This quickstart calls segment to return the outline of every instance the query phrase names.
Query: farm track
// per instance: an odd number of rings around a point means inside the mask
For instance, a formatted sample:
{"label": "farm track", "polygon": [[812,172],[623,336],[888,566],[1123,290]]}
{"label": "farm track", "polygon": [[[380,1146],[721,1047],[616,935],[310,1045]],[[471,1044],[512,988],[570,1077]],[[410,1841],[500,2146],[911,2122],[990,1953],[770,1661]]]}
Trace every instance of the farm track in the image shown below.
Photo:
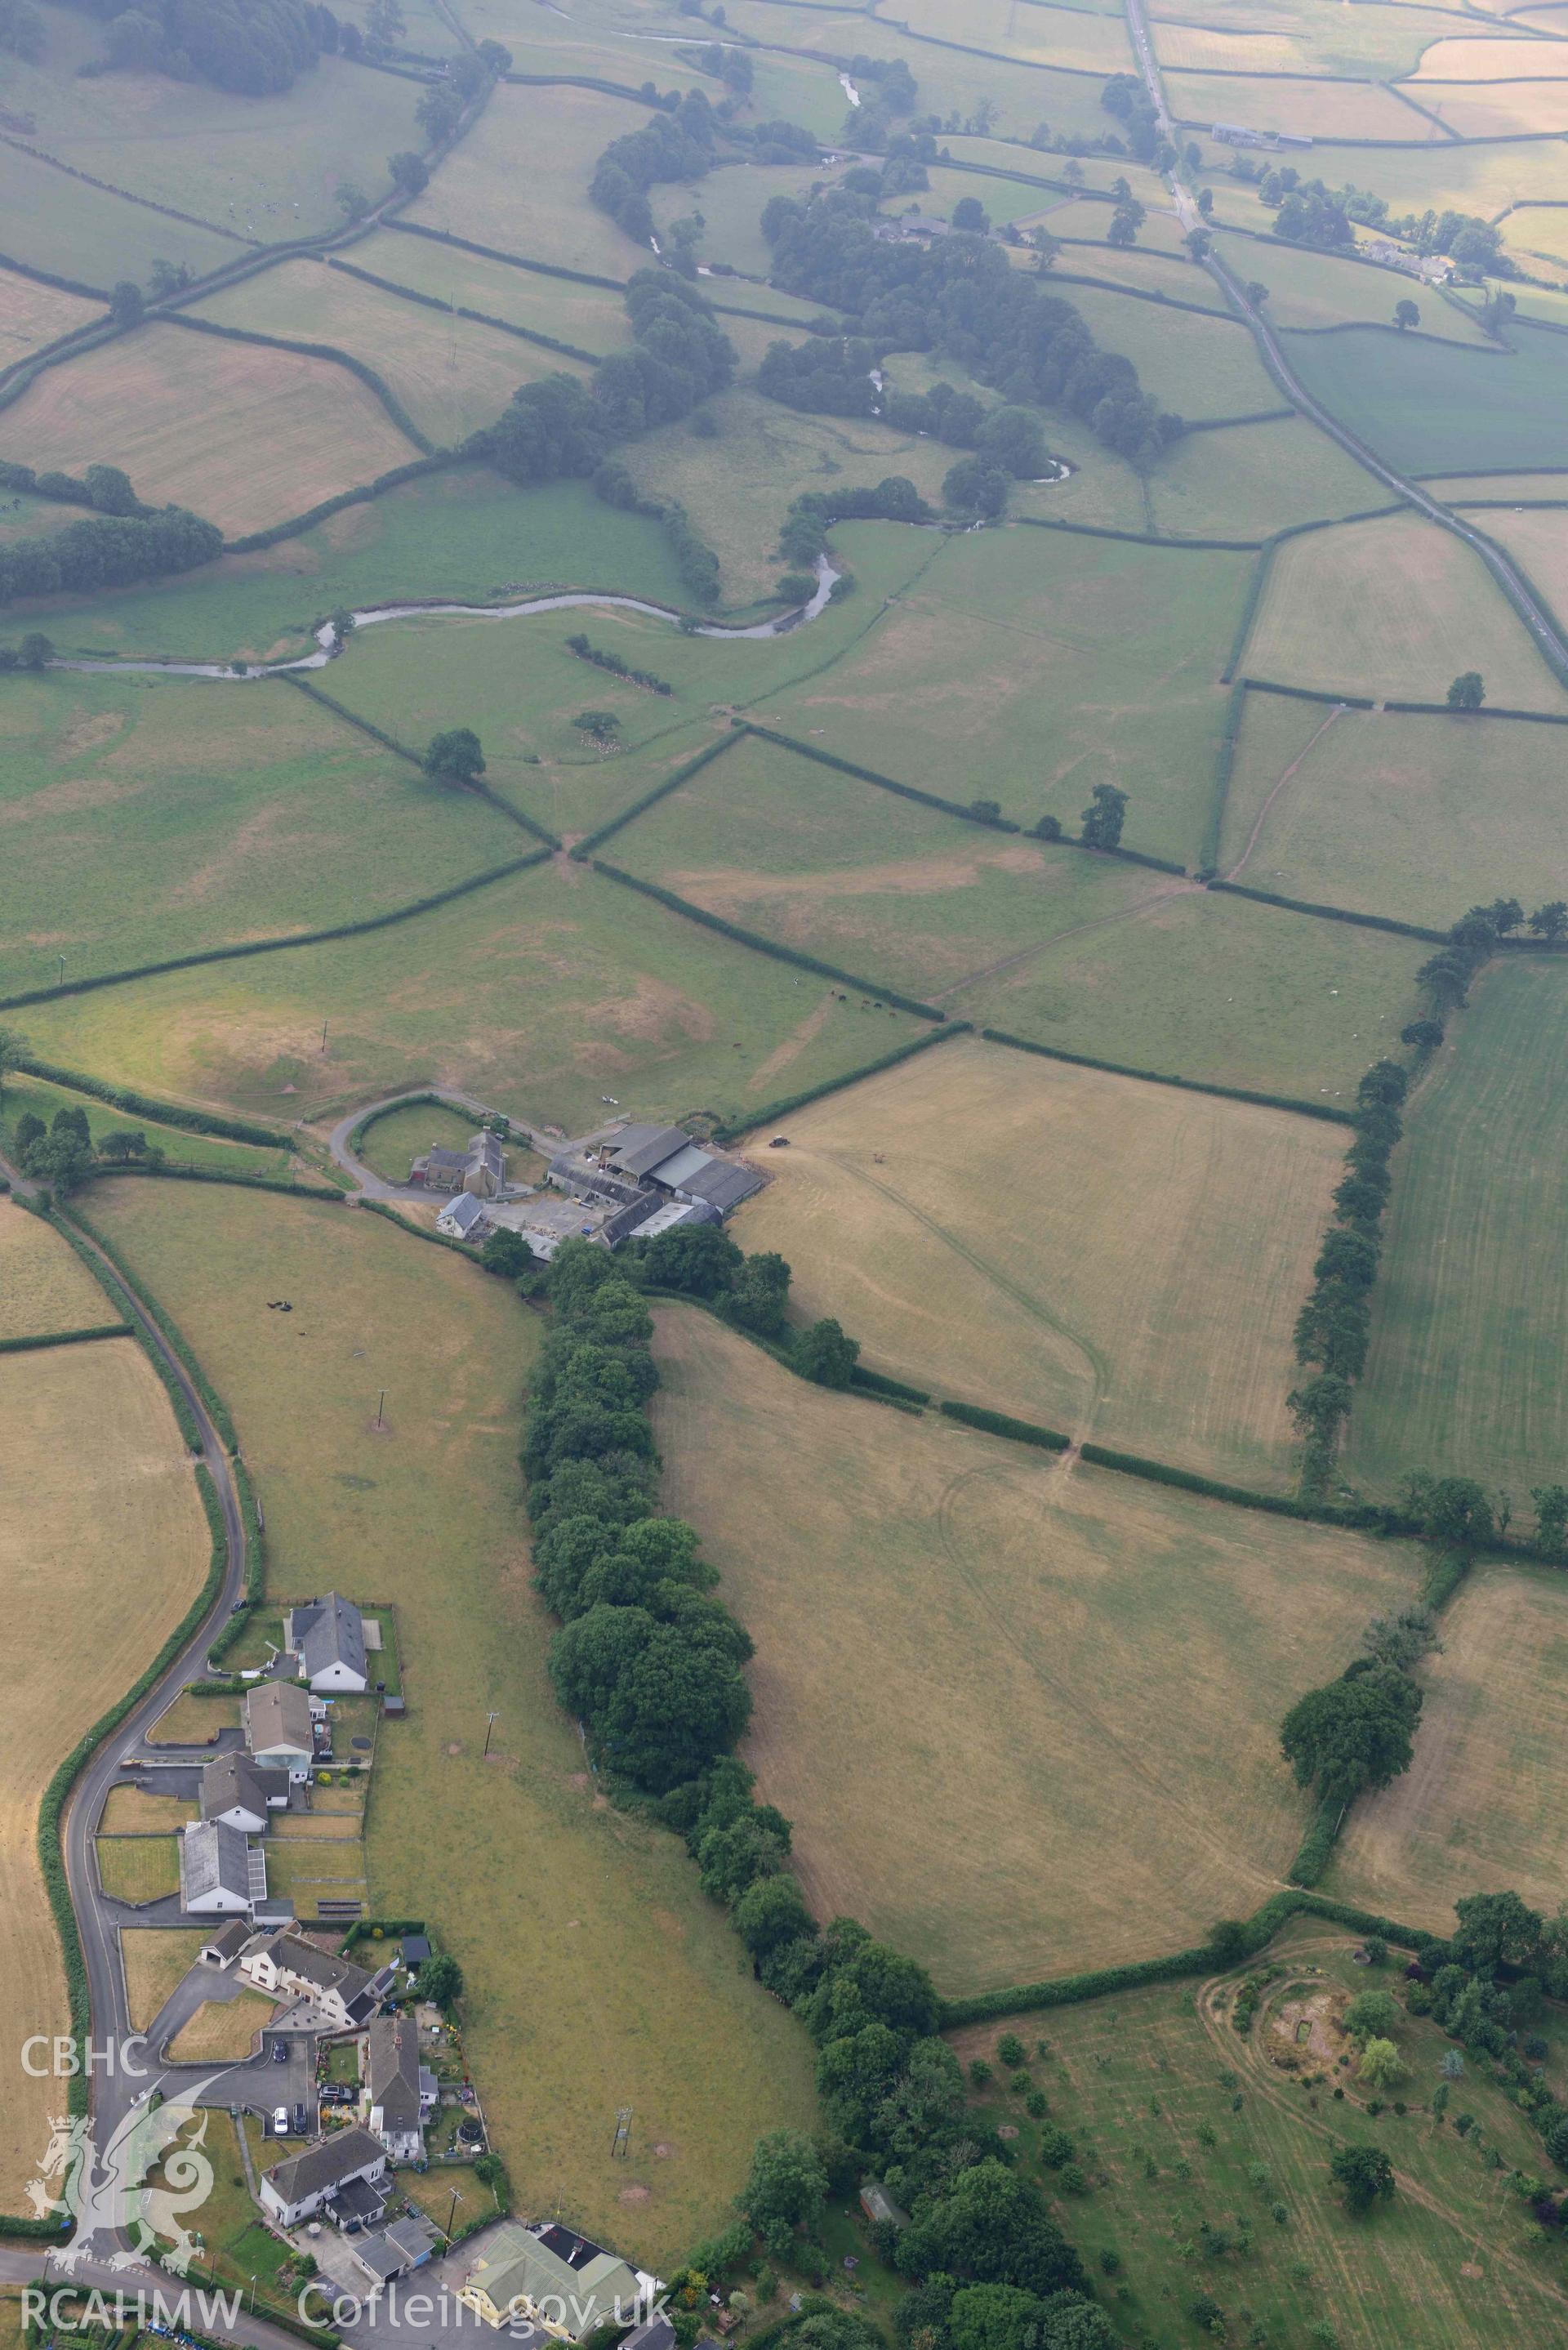
{"label": "farm track", "polygon": [[1348,705],[1341,703],[1335,705],[1317,727],[1306,743],[1284,770],[1272,789],[1251,828],[1241,858],[1225,878],[1232,883],[1240,877],[1252,856],[1274,804],[1324,733],[1345,712]]}
{"label": "farm track", "polygon": [[1066,941],[1135,919],[1179,896],[1202,892],[1206,884],[1182,879],[1157,891],[1130,906],[1071,927],[981,968],[940,989],[929,991],[929,1000],[938,1003],[982,982],[1019,967]]}

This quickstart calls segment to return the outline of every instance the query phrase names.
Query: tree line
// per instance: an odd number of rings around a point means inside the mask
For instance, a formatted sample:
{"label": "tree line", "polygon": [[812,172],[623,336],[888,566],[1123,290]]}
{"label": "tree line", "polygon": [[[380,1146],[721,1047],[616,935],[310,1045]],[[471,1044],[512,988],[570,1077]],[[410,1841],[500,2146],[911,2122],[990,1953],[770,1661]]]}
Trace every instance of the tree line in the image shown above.
{"label": "tree line", "polygon": [[930,246],[878,240],[873,198],[833,187],[804,203],[780,194],[763,209],[761,225],[774,255],[774,280],[786,291],[828,305],[854,320],[854,333],[873,356],[898,350],[950,349],[979,380],[996,386],[1010,407],[1062,406],[1083,419],[1105,443],[1140,467],[1149,465],[1185,428],[1180,418],[1163,412],[1141,390],[1132,360],[1099,348],[1079,312],[1011,264],[1001,245],[961,234],[937,239]]}
{"label": "tree line", "polygon": [[213,524],[172,504],[159,511],[79,520],[47,536],[18,540],[0,547],[0,604],[61,592],[86,593],[185,571],[213,560],[223,551],[223,535]]}
{"label": "tree line", "polygon": [[125,69],[154,70],[182,80],[201,80],[227,91],[248,95],[274,94],[289,88],[299,73],[338,47],[340,27],[331,10],[307,0],[141,0],[126,8],[117,0],[71,0],[71,4],[106,23],[106,65]]}

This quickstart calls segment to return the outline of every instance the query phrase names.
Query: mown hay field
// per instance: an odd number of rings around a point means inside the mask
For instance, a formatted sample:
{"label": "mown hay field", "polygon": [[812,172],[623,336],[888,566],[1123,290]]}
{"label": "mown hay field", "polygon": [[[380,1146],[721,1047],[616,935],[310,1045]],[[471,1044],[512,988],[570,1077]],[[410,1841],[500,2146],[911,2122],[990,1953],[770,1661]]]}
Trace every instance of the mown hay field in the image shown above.
{"label": "mown hay field", "polygon": [[453,447],[498,418],[520,385],[552,372],[585,377],[586,364],[471,320],[405,300],[319,262],[301,260],[283,264],[196,307],[194,314],[268,335],[327,345],[346,351],[379,373],[418,426],[438,446]]}
{"label": "mown hay field", "polygon": [[1489,699],[1501,706],[1568,713],[1568,696],[1473,552],[1449,532],[1413,515],[1400,513],[1303,536],[1288,542],[1274,554],[1241,664],[1242,674],[1329,691],[1442,702],[1453,676],[1469,668],[1483,672]]}
{"label": "mown hay field", "polygon": [[1516,322],[1508,329],[1510,351],[1469,350],[1365,328],[1331,336],[1287,334],[1285,346],[1293,366],[1309,390],[1381,455],[1400,468],[1416,473],[1457,473],[1476,468],[1558,463],[1562,457],[1561,420],[1566,367],[1561,338],[1541,328]]}
{"label": "mown hay field", "polygon": [[1029,7],[1020,10],[1008,0],[903,0],[899,23],[914,35],[942,40],[960,40],[973,48],[1031,64],[1052,65],[1079,72],[1106,76],[1134,69],[1125,23],[1111,15]]}
{"label": "mown hay field", "polygon": [[525,854],[530,843],[483,802],[443,789],[320,706],[284,685],[59,673],[16,680],[0,709],[0,833],[10,851],[0,864],[0,981],[8,992],[53,983],[65,953],[67,977],[78,979],[252,938],[283,935],[373,915]]}
{"label": "mown hay field", "polygon": [[1064,298],[1075,300],[1072,279],[1075,272],[1225,314],[1228,307],[1217,282],[1185,255],[1173,255],[1146,242],[1128,249],[1096,244],[1092,250],[1077,245],[1068,247],[1053,268],[1053,280],[1062,286]]}
{"label": "mown hay field", "polygon": [[1069,296],[1101,348],[1125,355],[1137,367],[1141,382],[1160,407],[1190,420],[1261,413],[1279,409],[1281,397],[1261,363],[1251,333],[1240,322],[1158,307],[1147,301],[1079,286]]}
{"label": "mown hay field", "polygon": [[1562,1798],[1564,1739],[1568,1734],[1568,1633],[1564,1629],[1561,1573],[1489,1563],[1475,1565],[1442,1618],[1442,1649],[1421,1670],[1427,1692],[1410,1770],[1381,1793],[1358,1800],[1345,1825],[1332,1867],[1334,1896],[1442,1933],[1455,1900],[1468,1894],[1512,1888],[1549,1916],[1559,1904],[1568,1846]]}
{"label": "mown hay field", "polygon": [[794,1822],[794,1857],[817,1915],[853,1913],[958,1993],[1189,1944],[1213,1916],[1251,1909],[1287,1867],[1305,1814],[1277,1747],[1277,1721],[1303,1681],[1347,1661],[1362,1622],[1415,1591],[1414,1555],[1079,1467],[1069,1472],[1019,1446],[812,1388],[704,1313],[671,1307],[657,1315],[662,1386],[653,1409],[670,1506],[697,1525],[730,1603],[755,1640],[753,1724],[743,1749],[767,1797]]}
{"label": "mown hay field", "polygon": [[[1317,328],[1350,322],[1392,327],[1396,302],[1417,295],[1422,332],[1463,344],[1484,345],[1489,342],[1478,322],[1459,307],[1431,289],[1413,287],[1398,272],[1300,247],[1275,239],[1262,251],[1251,240],[1221,236],[1215,240],[1215,251],[1244,280],[1256,279],[1269,286],[1268,315],[1272,325],[1283,328]],[[1372,496],[1378,486],[1358,468],[1355,469]]]}
{"label": "mown hay field", "polygon": [[[1325,2329],[1366,2350],[1502,2350],[1559,2332],[1565,2310],[1557,2263],[1535,2238],[1528,2205],[1501,2192],[1492,2159],[1539,2176],[1541,2140],[1482,2066],[1471,2066],[1445,2126],[1426,2110],[1449,2043],[1432,2021],[1407,2017],[1396,2040],[1411,2074],[1397,2093],[1409,2111],[1371,2115],[1366,2092],[1305,2092],[1272,2058],[1291,2055],[1294,2018],[1313,2014],[1326,2054],[1345,2045],[1334,2019],[1369,1981],[1343,1929],[1300,1919],[1271,1944],[1263,1958],[1282,1972],[1245,2036],[1231,2022],[1238,1980],[1154,1986],[1044,2013],[1026,2012],[952,2034],[960,2057],[997,2063],[997,2041],[1010,2030],[1025,2042],[1031,2079],[1049,2097],[1049,2116],[1034,2123],[996,2081],[979,2096],[979,2121],[1019,2129],[1013,2155],[1040,2183],[1091,2271],[1104,2251],[1116,2255],[1119,2318],[1158,2327],[1203,2289],[1225,2313],[1228,2339],[1256,2324],[1271,2342],[1327,2341]],[[1327,2168],[1335,2146],[1348,2140],[1381,2148],[1396,2166],[1397,2191],[1371,2222],[1347,2216]],[[1096,2189],[1085,2198],[1063,2195],[1059,2173],[1038,2167],[1040,2134],[1054,2127],[1068,2134]],[[1251,2238],[1250,2252],[1196,2264],[1189,2251],[1206,2224],[1235,2232],[1239,2221]],[[1560,2094],[1566,2077],[1559,2036],[1552,2025],[1547,2080]],[[1477,2126],[1462,2137],[1451,2124],[1468,2107]],[[1397,1989],[1393,1973],[1372,1982]]]}
{"label": "mown hay field", "polygon": [[[1074,831],[1093,784],[1109,782],[1129,793],[1127,845],[1184,861],[1198,849],[1225,699],[1217,677],[1241,610],[1251,563],[1247,554],[1165,549],[1023,528],[950,537],[919,579],[833,671],[771,698],[753,714],[823,748],[959,802],[985,795],[1026,825],[1051,812]],[[1126,659],[1129,641],[1143,648],[1136,667]]]}
{"label": "mown hay field", "polygon": [[186,1099],[238,1104],[296,1118],[431,1082],[527,1104],[531,1115],[577,1133],[600,1121],[605,1094],[627,1095],[651,1117],[710,1109],[727,1117],[863,1066],[919,1031],[910,1015],[838,1003],[827,983],[719,937],[580,866],[557,862],[484,889],[409,924],[353,940],[217,965],[29,1009],[29,1028],[40,1049],[71,1047],[75,1066],[100,1066]]}
{"label": "mown hay field", "polygon": [[444,162],[406,217],[422,225],[450,230],[474,242],[528,258],[622,281],[653,258],[589,202],[587,192],[600,155],[612,141],[646,125],[648,109],[637,102],[583,88],[498,87],[478,122]]}
{"label": "mown hay field", "polygon": [[[631,336],[621,294],[609,288],[585,285],[511,265],[388,225],[352,247],[346,257],[358,266],[443,301],[455,303],[600,355],[626,347]],[[558,363],[569,371],[571,364],[563,359]]]}
{"label": "mown hay field", "polygon": [[[1202,70],[1166,70],[1168,101],[1178,123],[1199,130],[1218,120],[1301,138],[1335,137],[1374,142],[1420,140],[1423,119],[1379,83],[1290,76],[1293,58],[1274,62],[1274,43],[1263,36],[1246,39],[1244,54],[1250,62],[1257,51],[1269,50],[1270,57],[1256,57],[1257,79],[1229,74],[1210,77]],[[1235,49],[1235,37],[1162,27],[1158,37],[1162,52],[1173,37],[1184,50],[1221,42]]]}
{"label": "mown hay field", "polygon": [[[109,285],[124,276],[144,282],[154,258],[164,257],[201,274],[242,257],[244,244],[207,228],[157,214],[105,188],[95,188],[8,144],[0,144],[0,207],[13,256],[39,268],[91,285]],[[7,58],[8,77],[16,61]]]}
{"label": "mown hay field", "polygon": [[[310,650],[310,627],[341,604],[353,608],[416,597],[438,600],[484,600],[530,588],[566,586],[612,588],[678,607],[688,594],[661,523],[607,506],[584,482],[560,482],[522,492],[485,467],[465,467],[407,483],[376,500],[356,504],[302,534],[250,556],[226,556],[188,577],[109,594],[79,605],[55,625],[57,643],[138,656],[256,660]],[[324,683],[335,695],[342,671],[334,670]]]}
{"label": "mown hay field", "polygon": [[1010,956],[1117,915],[1147,896],[1152,877],[1143,869],[979,827],[835,771],[788,749],[751,737],[710,764],[608,843],[607,853],[625,868],[748,931],[926,1001]]}
{"label": "mown hay field", "polygon": [[1532,1485],[1568,1480],[1568,1398],[1561,1377],[1562,1333],[1568,1317],[1568,1250],[1564,1246],[1563,1111],[1568,1082],[1568,973],[1553,962],[1509,958],[1495,964],[1478,983],[1410,1109],[1398,1155],[1380,1276],[1374,1297],[1371,1354],[1352,1416],[1345,1474],[1378,1494],[1391,1494],[1408,1470],[1470,1475],[1511,1492],[1522,1511]]}
{"label": "mown hay field", "polygon": [[146,2032],[190,1969],[207,1937],[203,1929],[121,1928],[119,1938],[121,1960],[127,1988],[129,2013],[133,2030]]}
{"label": "mown hay field", "polygon": [[1131,1081],[962,1037],[789,1117],[790,1149],[767,1159],[774,1180],[738,1219],[737,1236],[747,1249],[777,1248],[795,1269],[793,1300],[806,1320],[831,1314],[862,1341],[866,1363],[920,1387],[1242,1484],[1283,1488],[1297,1453],[1284,1398],[1295,1377],[1290,1336],[1343,1161],[1343,1129],[1325,1122]]}
{"label": "mown hay field", "polygon": [[[1476,514],[1472,519],[1512,553],[1557,614],[1568,613],[1568,511],[1500,512],[1493,510]],[[1558,475],[1531,484],[1535,494],[1568,499],[1568,476]],[[1507,483],[1493,489],[1492,494],[1508,494]]]}
{"label": "mown hay field", "polygon": [[412,459],[418,453],[371,390],[334,362],[215,338],[166,325],[152,325],[41,376],[0,417],[0,456],[44,470],[54,467],[79,474],[93,462],[115,463],[128,473],[144,503],[181,503],[234,537],[278,523]]}
{"label": "mown hay field", "polygon": [[[109,1298],[61,1236],[46,1222],[8,1201],[0,1201],[0,1338],[15,1338],[104,1326],[120,1318]],[[7,1111],[14,1106],[17,1088],[9,1083],[5,1097]]]}
{"label": "mown hay field", "polygon": [[1374,508],[1386,502],[1382,485],[1303,417],[1292,417],[1187,435],[1167,452],[1147,479],[1148,504],[1156,529],[1177,536],[1261,538],[1291,524],[1337,517]]}
{"label": "mown hay field", "polygon": [[103,305],[41,284],[10,271],[0,271],[0,364],[8,365],[55,339],[105,317]]}
{"label": "mown hay field", "polygon": [[[1444,8],[1401,5],[1386,9],[1371,23],[1351,11],[1327,12],[1315,6],[1226,8],[1210,0],[1199,0],[1187,21],[1168,5],[1157,26],[1156,47],[1164,69],[1223,70],[1241,77],[1297,72],[1352,83],[1389,79],[1414,69],[1418,59],[1452,30],[1453,16]],[[1204,120],[1241,119],[1223,114]]]}
{"label": "mown hay field", "polygon": [[[38,1806],[51,1774],[83,1735],[130,1687],[198,1595],[209,1562],[209,1536],[186,1453],[165,1394],[148,1359],[130,1338],[0,1358],[0,1404],[12,1497],[0,1525],[0,1585],[12,1667],[7,1701],[0,1715],[0,1966],[16,2043],[32,2032],[66,2033],[70,2023],[58,1941],[38,1866],[36,1837]],[[58,2099],[58,2083],[16,2074],[0,2109],[0,2210],[22,2210],[24,2183],[34,2175]]]}
{"label": "mown hay field", "polygon": [[[524,1389],[540,1327],[505,1285],[372,1218],[226,1191],[193,1204],[166,1187],[119,1185],[94,1195],[104,1226],[175,1316],[245,1431],[246,1456],[266,1507],[270,1577],[280,1591],[309,1587],[323,1555],[348,1587],[373,1588],[397,1612],[411,1711],[379,1740],[368,1835],[372,1879],[387,1914],[427,1917],[464,1969],[466,2045],[496,2147],[529,2201],[559,2201],[574,2221],[660,2264],[722,2223],[761,2128],[810,2123],[812,2050],[803,2030],[755,1986],[678,1841],[595,1801],[574,1728],[556,1708],[544,1669],[549,1622],[531,1592],[516,1453]],[[631,2162],[609,2160],[616,2107],[630,2102],[639,2118]],[[483,1761],[487,1710],[498,1711],[490,1761]],[[291,1316],[268,1315],[266,1298],[291,1297]],[[633,2184],[649,2189],[634,2212],[621,2196]]]}
{"label": "mown hay field", "polygon": [[1227,796],[1220,861],[1222,871],[1255,887],[1446,930],[1468,904],[1524,889],[1532,906],[1568,891],[1568,851],[1561,824],[1563,743],[1557,728],[1438,716],[1331,710],[1267,695],[1248,696]]}
{"label": "mown hay field", "polygon": [[1568,77],[1562,44],[1552,43],[1552,78],[1507,79],[1454,87],[1417,80],[1410,94],[1429,107],[1440,100],[1443,121],[1466,139],[1483,140],[1559,135],[1568,129]]}

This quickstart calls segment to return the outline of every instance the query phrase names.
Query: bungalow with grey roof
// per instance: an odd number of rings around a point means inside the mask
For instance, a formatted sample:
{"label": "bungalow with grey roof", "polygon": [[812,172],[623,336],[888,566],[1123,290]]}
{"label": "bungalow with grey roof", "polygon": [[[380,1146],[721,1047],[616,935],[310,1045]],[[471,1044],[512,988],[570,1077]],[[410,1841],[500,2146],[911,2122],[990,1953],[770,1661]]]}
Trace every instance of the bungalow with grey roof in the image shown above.
{"label": "bungalow with grey roof", "polygon": [[365,2129],[356,2126],[314,2144],[262,2174],[258,2191],[264,2211],[281,2228],[290,2229],[309,2219],[355,2181],[375,2182],[385,2177],[388,2166],[387,2149]]}
{"label": "bungalow with grey roof", "polygon": [[252,1835],[264,1832],[271,1811],[288,1805],[289,1776],[286,1769],[262,1769],[246,1754],[229,1751],[203,1764],[200,1790],[200,1809],[202,1821],[215,1822]]}
{"label": "bungalow with grey roof", "polygon": [[309,1779],[316,1749],[311,1706],[306,1692],[293,1682],[269,1679],[251,1687],[244,1702],[244,1742],[254,1762],[285,1772],[290,1780],[302,1783]]}
{"label": "bungalow with grey roof", "polygon": [[181,1839],[179,1858],[182,1908],[192,1914],[249,1914],[253,1900],[265,1892],[265,1864],[242,1830],[215,1821],[188,1822]]}
{"label": "bungalow with grey roof", "polygon": [[370,2022],[367,2035],[365,2107],[369,2128],[385,2146],[395,2162],[411,2162],[422,2159],[424,2153],[423,2124],[428,2111],[422,2094],[417,2025],[410,2013],[379,2015]]}
{"label": "bungalow with grey roof", "polygon": [[363,1619],[359,1608],[334,1591],[285,1612],[285,1647],[298,1659],[301,1674],[312,1690],[363,1692],[369,1685],[369,1674]]}

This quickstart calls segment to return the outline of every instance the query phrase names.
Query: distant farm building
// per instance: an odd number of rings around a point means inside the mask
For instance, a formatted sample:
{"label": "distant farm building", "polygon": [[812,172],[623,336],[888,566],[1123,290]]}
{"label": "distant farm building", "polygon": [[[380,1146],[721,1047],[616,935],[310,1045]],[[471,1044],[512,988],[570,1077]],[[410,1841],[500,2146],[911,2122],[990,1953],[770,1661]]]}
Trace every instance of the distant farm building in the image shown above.
{"label": "distant farm building", "polygon": [[1314,144],[1311,137],[1258,129],[1254,127],[1219,123],[1210,125],[1210,136],[1216,142],[1234,147],[1276,151],[1282,149],[1307,150]]}
{"label": "distant farm building", "polygon": [[480,1199],[493,1199],[500,1195],[505,1182],[505,1160],[500,1139],[486,1129],[472,1136],[466,1152],[434,1148],[412,1162],[410,1181],[433,1192],[465,1193]]}
{"label": "distant farm building", "polygon": [[609,1207],[594,1236],[611,1248],[634,1234],[642,1237],[692,1222],[717,1222],[763,1186],[765,1179],[751,1167],[705,1149],[679,1127],[630,1123],[607,1140],[579,1152],[564,1153],[550,1164],[550,1182],[588,1202]]}

